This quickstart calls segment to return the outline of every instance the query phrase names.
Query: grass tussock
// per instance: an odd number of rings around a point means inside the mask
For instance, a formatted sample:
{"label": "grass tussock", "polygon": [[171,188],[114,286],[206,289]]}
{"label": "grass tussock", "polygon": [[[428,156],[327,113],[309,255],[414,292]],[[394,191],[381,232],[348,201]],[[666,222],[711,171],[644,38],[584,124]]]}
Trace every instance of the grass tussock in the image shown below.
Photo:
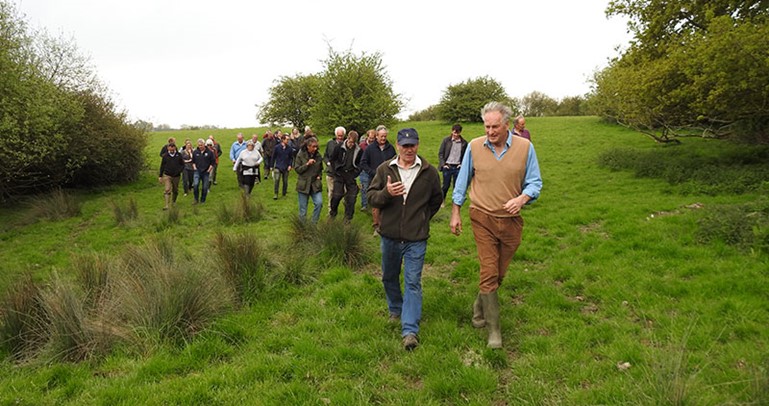
{"label": "grass tussock", "polygon": [[246,232],[231,234],[225,234],[219,231],[214,238],[214,249],[217,255],[218,263],[225,278],[234,288],[237,299],[241,304],[251,303],[261,295],[265,288],[268,274],[274,266],[267,254],[267,249],[252,233]]}
{"label": "grass tussock", "polygon": [[56,189],[51,192],[32,197],[28,202],[28,210],[20,221],[21,225],[29,225],[41,220],[55,221],[80,216],[82,205],[72,193],[66,192],[61,189]]}
{"label": "grass tussock", "polygon": [[317,226],[317,233],[314,237],[314,241],[321,253],[332,262],[355,270],[359,270],[370,261],[372,244],[371,237],[364,232],[364,228],[356,223],[346,223],[338,221],[328,221]]}
{"label": "grass tussock", "polygon": [[221,223],[226,225],[257,222],[262,219],[265,211],[264,204],[260,201],[246,194],[241,192],[236,204],[232,207],[225,205],[221,205],[217,214]]}
{"label": "grass tussock", "polygon": [[46,342],[48,337],[46,325],[48,324],[46,311],[43,303],[41,283],[37,282],[29,275],[25,274],[9,289],[5,292],[5,296],[2,302],[2,311],[0,315],[0,345],[4,352],[8,354],[13,360],[22,360],[35,354]]}
{"label": "grass tussock", "polygon": [[133,197],[129,197],[125,202],[122,202],[112,199],[109,204],[117,225],[121,226],[126,225],[138,218],[138,203]]}

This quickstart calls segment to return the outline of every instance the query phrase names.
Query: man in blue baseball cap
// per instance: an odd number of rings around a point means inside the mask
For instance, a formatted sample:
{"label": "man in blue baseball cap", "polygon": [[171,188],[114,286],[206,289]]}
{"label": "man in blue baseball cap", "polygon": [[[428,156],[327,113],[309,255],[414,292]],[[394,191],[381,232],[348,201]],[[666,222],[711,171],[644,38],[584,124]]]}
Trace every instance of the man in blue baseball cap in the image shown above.
{"label": "man in blue baseball cap", "polygon": [[[380,209],[380,227],[382,259],[382,279],[391,320],[400,320],[402,328],[402,342],[404,349],[410,351],[418,346],[419,323],[421,318],[422,304],[421,276],[429,234],[429,221],[439,211],[443,198],[438,170],[417,154],[419,143],[419,135],[413,127],[399,130],[397,137],[398,155],[378,167],[367,191],[367,196],[370,206]],[[402,294],[399,278],[403,263],[404,289]]]}

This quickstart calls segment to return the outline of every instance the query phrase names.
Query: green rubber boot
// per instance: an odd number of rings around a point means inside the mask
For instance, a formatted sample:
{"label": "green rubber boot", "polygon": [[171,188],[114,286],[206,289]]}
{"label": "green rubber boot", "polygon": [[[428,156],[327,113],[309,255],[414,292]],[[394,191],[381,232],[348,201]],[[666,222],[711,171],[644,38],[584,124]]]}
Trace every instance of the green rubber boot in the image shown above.
{"label": "green rubber boot", "polygon": [[473,311],[472,324],[474,328],[482,328],[486,326],[486,322],[484,317],[483,308],[480,292],[476,297],[476,298],[473,304]]}
{"label": "green rubber boot", "polygon": [[494,292],[483,294],[481,296],[486,324],[489,331],[488,341],[487,345],[489,348],[496,349],[502,348],[502,342],[500,322],[500,309],[497,291]]}

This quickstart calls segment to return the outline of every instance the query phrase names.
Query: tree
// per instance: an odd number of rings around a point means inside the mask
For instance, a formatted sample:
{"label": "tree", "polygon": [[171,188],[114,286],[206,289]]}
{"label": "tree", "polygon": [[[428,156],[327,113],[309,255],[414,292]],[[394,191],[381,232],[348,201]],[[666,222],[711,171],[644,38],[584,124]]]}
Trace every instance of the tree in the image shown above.
{"label": "tree", "polygon": [[614,0],[607,9],[607,15],[627,15],[630,19],[628,27],[635,38],[628,49],[593,77],[594,86],[591,103],[601,115],[641,131],[660,142],[668,142],[678,135],[738,136],[758,142],[769,142],[769,57],[769,42],[765,40],[769,35],[769,1],[743,1],[719,0],[706,2],[693,0]]}
{"label": "tree", "polygon": [[539,91],[534,91],[524,96],[521,100],[521,111],[524,116],[539,116],[554,115],[558,107],[558,102],[554,99]]}
{"label": "tree", "polygon": [[331,134],[336,126],[343,125],[349,130],[355,130],[362,133],[381,124],[390,125],[396,121],[395,117],[403,105],[399,95],[394,93],[391,81],[387,74],[380,53],[355,55],[348,51],[341,54],[329,48],[329,56],[324,62],[324,70],[319,76],[317,93],[314,104],[310,108],[310,121],[317,134]]}
{"label": "tree", "polygon": [[437,105],[433,105],[423,110],[412,113],[408,118],[409,121],[431,121],[438,120]]}
{"label": "tree", "polygon": [[258,122],[276,125],[289,123],[296,128],[304,128],[310,119],[310,113],[314,105],[319,88],[319,75],[297,75],[293,77],[282,76],[273,87],[269,88],[269,98],[267,102],[259,106],[259,111],[257,115]]}
{"label": "tree", "polygon": [[586,114],[586,101],[585,97],[581,96],[568,96],[559,101],[554,115],[561,116],[580,116]]}
{"label": "tree", "polygon": [[479,112],[483,106],[491,101],[497,101],[509,104],[512,109],[514,107],[503,86],[495,80],[487,76],[474,79],[469,79],[464,82],[453,85],[449,85],[443,94],[441,100],[437,106],[437,114],[443,120],[449,122],[483,122]]}
{"label": "tree", "polygon": [[[103,185],[136,179],[143,166],[145,133],[128,123],[125,114],[116,110],[90,68],[87,59],[80,56],[73,43],[52,38],[43,32],[32,33],[10,4],[0,0],[0,133],[3,137],[0,149],[3,165],[0,165],[0,200],[24,194],[35,193],[57,187]],[[119,144],[120,154],[114,153]]]}

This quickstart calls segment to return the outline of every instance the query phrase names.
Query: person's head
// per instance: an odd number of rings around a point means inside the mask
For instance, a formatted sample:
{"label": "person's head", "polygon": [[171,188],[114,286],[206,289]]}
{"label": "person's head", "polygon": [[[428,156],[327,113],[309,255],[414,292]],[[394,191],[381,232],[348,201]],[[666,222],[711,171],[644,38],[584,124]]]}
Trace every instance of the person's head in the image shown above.
{"label": "person's head", "polygon": [[318,149],[318,141],[316,138],[312,137],[310,138],[309,138],[305,145],[308,152],[311,154],[315,153]]}
{"label": "person's head", "polygon": [[344,127],[340,126],[337,126],[334,131],[336,140],[339,141],[343,140],[345,137],[346,131]]}
{"label": "person's head", "polygon": [[259,138],[258,134],[254,133],[253,135],[252,133],[252,141],[256,142],[254,141],[258,140],[258,136]]}
{"label": "person's head", "polygon": [[417,155],[419,142],[419,137],[416,129],[412,128],[406,128],[398,131],[397,138],[397,142],[400,162],[406,165],[410,165],[414,163]]}
{"label": "person's head", "polygon": [[173,154],[176,152],[176,148],[177,148],[175,143],[174,142],[170,142],[167,146],[167,151],[172,154]]}
{"label": "person's head", "polygon": [[205,143],[205,141],[201,138],[200,137],[197,141],[197,143],[198,149],[202,151],[203,150],[206,148]]}
{"label": "person's head", "polygon": [[246,142],[246,149],[250,151],[254,149],[254,142],[250,140]]}
{"label": "person's head", "polygon": [[208,138],[210,140],[213,142],[215,141],[215,139],[213,135],[209,135]]}
{"label": "person's head", "polygon": [[287,135],[281,135],[280,138],[280,142],[285,145],[288,144],[289,138],[289,136]]}
{"label": "person's head", "polygon": [[378,125],[376,129],[376,139],[378,144],[381,145],[385,145],[387,141],[388,130],[387,129],[384,125]]}
{"label": "person's head", "polygon": [[462,130],[462,126],[459,124],[454,124],[452,127],[452,136],[457,137],[459,137],[461,134]]}
{"label": "person's head", "polygon": [[366,136],[366,140],[367,144],[371,144],[375,142],[376,138],[376,131],[375,129],[371,129],[367,131]]}
{"label": "person's head", "polygon": [[239,133],[235,136],[237,137],[237,141],[238,143],[242,143],[244,139],[244,137],[242,133]]}
{"label": "person's head", "polygon": [[268,130],[267,130],[264,135],[264,138],[271,138],[272,136],[272,132]]}
{"label": "person's head", "polygon": [[359,136],[359,135],[356,131],[352,130],[348,133],[346,140],[346,141],[347,148],[354,148],[354,147],[357,143]]}
{"label": "person's head", "polygon": [[514,128],[519,131],[522,131],[525,127],[525,120],[524,116],[520,115],[518,115],[514,120]]}
{"label": "person's head", "polygon": [[274,132],[274,135],[277,139],[282,140],[282,134],[283,136],[282,130],[279,129]]}
{"label": "person's head", "polygon": [[184,144],[186,149],[186,147],[191,147],[192,145],[192,143],[190,139],[185,139]]}
{"label": "person's head", "polygon": [[488,102],[481,110],[481,116],[484,122],[485,131],[488,141],[492,144],[498,147],[502,146],[506,141],[510,123],[510,118],[512,115],[512,110],[507,106],[498,102]]}
{"label": "person's head", "polygon": [[167,144],[175,143],[175,138],[173,137],[169,137],[167,141]]}
{"label": "person's head", "polygon": [[210,148],[213,148],[214,144],[213,140],[209,138],[205,141],[205,145]]}
{"label": "person's head", "polygon": [[297,138],[299,135],[299,130],[297,128],[293,128],[291,133],[292,137],[293,138]]}
{"label": "person's head", "polygon": [[310,135],[312,134],[312,130],[310,126],[308,125],[304,127],[304,134],[306,135]]}

